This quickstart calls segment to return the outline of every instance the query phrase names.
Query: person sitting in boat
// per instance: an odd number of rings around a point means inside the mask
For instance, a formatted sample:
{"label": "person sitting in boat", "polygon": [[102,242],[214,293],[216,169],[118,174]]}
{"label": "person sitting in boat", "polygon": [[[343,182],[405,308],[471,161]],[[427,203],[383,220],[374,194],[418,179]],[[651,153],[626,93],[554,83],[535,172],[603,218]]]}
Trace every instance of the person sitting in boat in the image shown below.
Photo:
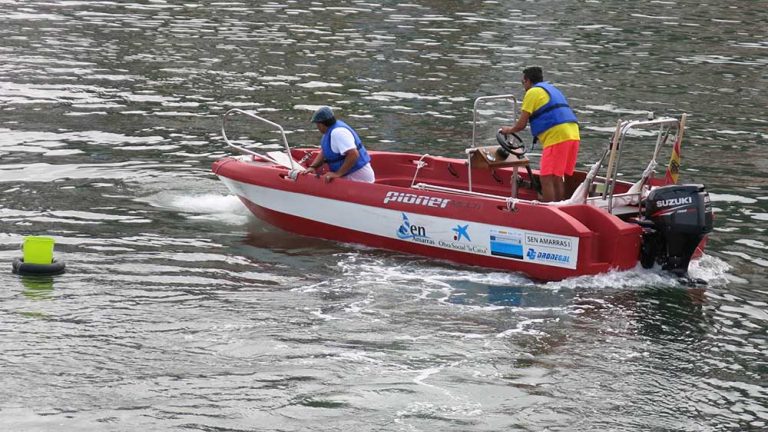
{"label": "person sitting in boat", "polygon": [[523,70],[522,83],[526,91],[523,100],[520,117],[514,126],[501,127],[500,131],[505,134],[514,133],[523,130],[530,120],[532,135],[537,138],[543,148],[540,167],[540,175],[543,201],[560,201],[565,199],[565,177],[573,176],[580,143],[579,127],[576,116],[562,93],[552,84],[544,81],[542,68],[533,66]]}
{"label": "person sitting in boat", "polygon": [[331,182],[334,178],[343,177],[350,180],[373,183],[375,179],[375,175],[370,163],[370,158],[357,133],[345,122],[336,119],[330,107],[324,106],[316,111],[310,121],[316,124],[318,130],[323,134],[320,144],[321,150],[304,173],[314,173],[324,163],[328,163],[329,171],[324,176],[325,182]]}

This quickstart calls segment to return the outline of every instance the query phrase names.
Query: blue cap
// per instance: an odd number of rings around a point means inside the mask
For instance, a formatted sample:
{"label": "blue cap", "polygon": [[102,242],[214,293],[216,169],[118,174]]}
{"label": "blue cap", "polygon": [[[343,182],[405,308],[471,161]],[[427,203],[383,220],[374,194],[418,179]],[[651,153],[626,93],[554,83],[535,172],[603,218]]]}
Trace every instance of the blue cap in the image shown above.
{"label": "blue cap", "polygon": [[323,106],[316,111],[311,118],[311,122],[314,123],[324,122],[327,120],[334,119],[334,114],[330,107],[326,106]]}

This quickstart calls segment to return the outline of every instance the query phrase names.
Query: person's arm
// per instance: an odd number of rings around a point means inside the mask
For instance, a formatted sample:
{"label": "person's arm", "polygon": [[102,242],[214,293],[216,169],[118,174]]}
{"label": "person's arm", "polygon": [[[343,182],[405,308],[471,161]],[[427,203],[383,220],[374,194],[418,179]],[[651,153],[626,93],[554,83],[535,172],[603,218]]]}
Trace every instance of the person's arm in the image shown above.
{"label": "person's arm", "polygon": [[324,163],[324,157],[322,151],[319,151],[318,153],[312,162],[308,165],[307,169],[302,173],[306,174],[311,172],[315,173],[320,166]]}
{"label": "person's arm", "polygon": [[521,115],[515,125],[511,127],[508,126],[500,128],[500,131],[504,134],[516,133],[524,129],[527,125],[530,115],[530,113],[526,111],[521,111]]}
{"label": "person's arm", "polygon": [[357,148],[353,148],[344,153],[345,157],[344,161],[339,169],[335,172],[330,172],[325,175],[325,181],[329,183],[332,179],[344,176],[356,163],[359,157],[359,152]]}

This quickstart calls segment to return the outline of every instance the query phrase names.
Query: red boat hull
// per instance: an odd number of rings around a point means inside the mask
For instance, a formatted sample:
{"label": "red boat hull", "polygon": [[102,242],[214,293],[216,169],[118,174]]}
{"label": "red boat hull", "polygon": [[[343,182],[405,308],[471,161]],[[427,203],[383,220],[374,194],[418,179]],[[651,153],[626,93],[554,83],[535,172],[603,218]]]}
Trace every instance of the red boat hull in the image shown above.
{"label": "red boat hull", "polygon": [[[637,265],[642,233],[640,226],[625,222],[603,210],[587,205],[550,206],[521,201],[510,204],[499,198],[410,188],[419,156],[410,154],[370,152],[377,178],[376,184],[354,182],[340,179],[326,184],[320,176],[303,175],[291,180],[286,169],[264,161],[227,158],[213,163],[213,170],[258,218],[289,232],[337,241],[361,244],[481,267],[520,272],[536,280],[558,280],[575,276],[602,273],[612,269],[627,270]],[[466,188],[468,172],[463,160],[431,157],[423,160],[428,164],[419,171],[417,181],[457,189]],[[512,169],[483,170],[472,169],[474,192],[502,195],[510,193]],[[297,159],[310,150],[293,150]]]}

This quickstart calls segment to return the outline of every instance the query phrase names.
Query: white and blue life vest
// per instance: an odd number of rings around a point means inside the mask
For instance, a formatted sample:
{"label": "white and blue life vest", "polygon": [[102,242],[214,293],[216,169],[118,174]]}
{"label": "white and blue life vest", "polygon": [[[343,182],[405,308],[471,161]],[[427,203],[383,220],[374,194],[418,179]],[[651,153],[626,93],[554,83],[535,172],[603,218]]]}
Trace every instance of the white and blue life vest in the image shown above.
{"label": "white and blue life vest", "polygon": [[357,133],[351,127],[341,120],[337,120],[334,124],[330,126],[322,137],[320,144],[325,162],[328,164],[331,171],[336,172],[342,165],[345,158],[345,154],[335,153],[331,147],[331,135],[333,130],[339,127],[345,128],[352,133],[359,156],[355,164],[345,175],[348,175],[360,169],[370,162],[370,158]]}

